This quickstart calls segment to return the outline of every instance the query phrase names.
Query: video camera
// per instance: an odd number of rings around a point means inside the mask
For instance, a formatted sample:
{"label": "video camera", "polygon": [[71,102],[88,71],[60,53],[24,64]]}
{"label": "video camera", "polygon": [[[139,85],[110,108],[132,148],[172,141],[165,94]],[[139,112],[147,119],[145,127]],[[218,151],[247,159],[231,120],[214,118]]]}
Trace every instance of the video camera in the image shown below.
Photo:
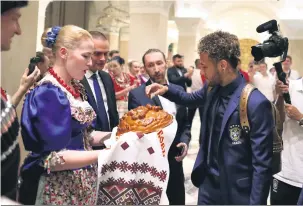
{"label": "video camera", "polygon": [[[250,47],[252,48],[251,53],[253,56],[255,61],[259,61],[265,58],[266,57],[276,57],[281,56],[281,61],[277,62],[272,65],[274,66],[279,80],[286,84],[286,75],[283,71],[281,62],[282,63],[286,59],[288,50],[288,38],[284,37],[284,39],[279,33],[278,35],[279,28],[278,30],[278,25],[276,20],[272,20],[258,26],[256,30],[258,33],[262,33],[266,31],[268,31],[271,35],[267,41],[266,39],[263,43]],[[286,103],[291,104],[290,96],[289,93],[285,93],[284,92],[283,97]]]}

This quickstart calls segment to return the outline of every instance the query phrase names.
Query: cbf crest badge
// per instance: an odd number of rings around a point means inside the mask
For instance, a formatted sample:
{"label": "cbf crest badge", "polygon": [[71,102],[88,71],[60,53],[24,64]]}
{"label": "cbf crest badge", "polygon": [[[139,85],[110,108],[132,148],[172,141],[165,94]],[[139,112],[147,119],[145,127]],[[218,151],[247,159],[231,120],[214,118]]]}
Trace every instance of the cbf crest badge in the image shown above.
{"label": "cbf crest badge", "polygon": [[241,130],[242,132],[240,125],[231,125],[229,128],[229,134],[232,141],[232,144],[237,145],[237,144],[241,144],[242,142],[240,140],[241,134]]}

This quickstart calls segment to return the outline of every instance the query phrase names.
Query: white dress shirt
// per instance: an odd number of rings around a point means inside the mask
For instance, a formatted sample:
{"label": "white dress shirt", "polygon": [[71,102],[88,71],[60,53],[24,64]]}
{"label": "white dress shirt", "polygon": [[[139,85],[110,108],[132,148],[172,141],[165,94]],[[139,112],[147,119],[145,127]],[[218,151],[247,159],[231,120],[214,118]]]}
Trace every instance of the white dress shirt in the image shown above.
{"label": "white dress shirt", "polygon": [[291,69],[290,69],[288,73],[286,73],[288,78],[291,80],[296,80],[300,78],[300,73],[299,75],[298,71]]}
{"label": "white dress shirt", "polygon": [[[283,140],[282,163],[282,170],[278,174],[274,175],[275,178],[287,184],[297,187],[302,188],[303,182],[303,127],[299,126],[298,122],[291,119],[286,115],[284,124],[283,125],[283,132],[282,136]],[[293,105],[303,114],[303,78],[296,80],[290,80],[289,87],[289,92],[291,99]]]}
{"label": "white dress shirt", "polygon": [[259,73],[260,74],[255,74],[253,77],[253,82],[256,87],[269,101],[273,102],[274,100],[275,83],[275,79],[272,75],[268,74],[267,76],[263,76],[263,75]]}
{"label": "white dress shirt", "polygon": [[[103,100],[105,108],[106,111],[109,124],[110,124],[108,108],[107,97],[104,85],[100,76],[98,72],[96,72],[97,79],[100,87],[101,89]],[[92,75],[95,74],[92,71],[88,70],[87,71],[85,74],[85,76],[88,82],[94,96],[95,100],[96,104],[97,102],[97,101],[94,87]]]}

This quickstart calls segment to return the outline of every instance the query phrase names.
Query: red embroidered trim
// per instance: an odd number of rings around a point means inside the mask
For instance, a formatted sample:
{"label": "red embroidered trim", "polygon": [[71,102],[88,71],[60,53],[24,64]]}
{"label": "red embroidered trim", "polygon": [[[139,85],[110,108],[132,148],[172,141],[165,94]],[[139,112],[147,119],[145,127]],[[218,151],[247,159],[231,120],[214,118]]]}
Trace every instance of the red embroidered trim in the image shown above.
{"label": "red embroidered trim", "polygon": [[123,178],[116,179],[112,177],[105,181],[100,181],[98,194],[97,205],[159,205],[162,196],[163,188],[155,185],[152,181],[147,182],[143,179],[135,180],[131,180],[127,181]]}
{"label": "red embroidered trim", "polygon": [[136,187],[136,185],[145,185],[145,187],[150,187],[155,188],[153,189],[157,191],[155,192],[161,193],[163,190],[163,188],[158,186],[156,187],[152,181],[147,182],[143,179],[139,179],[138,181],[134,180],[131,180],[127,181],[123,178],[116,179],[112,177],[105,181],[100,181],[100,185],[105,186],[114,184],[117,185],[125,184],[126,185],[129,187],[129,186]]}
{"label": "red embroidered trim", "polygon": [[157,134],[157,136],[159,140],[162,152],[163,157],[165,157],[165,145],[164,141],[163,130],[160,130]]}
{"label": "red embroidered trim", "polygon": [[6,92],[5,91],[1,86],[1,95],[5,101],[8,101]]}
{"label": "red embroidered trim", "polygon": [[149,174],[153,177],[157,177],[160,181],[165,182],[165,181],[167,177],[167,172],[163,170],[161,171],[159,171],[154,167],[149,166],[147,163],[144,163],[140,164],[136,162],[131,164],[125,161],[123,161],[119,163],[117,161],[113,161],[109,164],[104,164],[101,169],[101,174],[104,175],[105,175],[106,172],[113,172],[116,170],[120,170],[120,171],[125,173],[125,172],[129,171],[134,174],[135,173],[139,172],[144,174],[145,173],[151,173]]}

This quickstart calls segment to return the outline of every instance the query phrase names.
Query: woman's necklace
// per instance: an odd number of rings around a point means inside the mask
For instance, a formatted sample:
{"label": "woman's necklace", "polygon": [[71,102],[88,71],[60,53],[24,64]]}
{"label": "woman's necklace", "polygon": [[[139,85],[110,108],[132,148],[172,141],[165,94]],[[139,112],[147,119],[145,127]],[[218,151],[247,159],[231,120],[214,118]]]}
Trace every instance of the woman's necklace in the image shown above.
{"label": "woman's necklace", "polygon": [[49,70],[48,70],[51,75],[62,85],[65,89],[73,95],[75,99],[79,98],[80,96],[80,91],[79,93],[78,88],[75,88],[75,86],[73,91],[72,88],[65,83],[63,79],[59,77],[57,73],[52,69],[54,68],[49,68]]}

